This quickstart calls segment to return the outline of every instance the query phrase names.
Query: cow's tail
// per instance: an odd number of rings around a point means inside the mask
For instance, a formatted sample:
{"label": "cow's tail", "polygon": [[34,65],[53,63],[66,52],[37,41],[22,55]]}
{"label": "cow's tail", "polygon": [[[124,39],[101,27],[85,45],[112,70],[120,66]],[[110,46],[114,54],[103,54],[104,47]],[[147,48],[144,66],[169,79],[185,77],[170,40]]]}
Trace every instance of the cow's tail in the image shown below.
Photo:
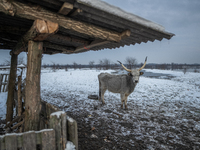
{"label": "cow's tail", "polygon": [[99,85],[99,99],[101,102],[101,83],[98,75]]}

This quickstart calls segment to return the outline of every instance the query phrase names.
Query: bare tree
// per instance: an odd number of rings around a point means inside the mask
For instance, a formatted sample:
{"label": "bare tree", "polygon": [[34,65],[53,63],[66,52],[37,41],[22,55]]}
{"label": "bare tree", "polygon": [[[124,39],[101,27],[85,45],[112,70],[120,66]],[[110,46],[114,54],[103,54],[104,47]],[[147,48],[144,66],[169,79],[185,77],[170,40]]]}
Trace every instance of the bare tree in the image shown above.
{"label": "bare tree", "polygon": [[94,61],[90,61],[89,64],[90,69],[92,69],[94,66],[95,61],[94,63]]}
{"label": "bare tree", "polygon": [[103,65],[106,70],[108,70],[110,67],[110,60],[106,58],[104,59],[103,60]]}
{"label": "bare tree", "polygon": [[128,68],[130,69],[134,68],[132,67],[137,64],[137,60],[135,58],[131,57],[126,57],[125,63],[128,64]]}
{"label": "bare tree", "polygon": [[74,70],[76,70],[78,66],[79,65],[75,62],[73,62],[73,66]]}
{"label": "bare tree", "polygon": [[103,61],[101,60],[99,60],[99,66],[98,64],[100,71],[103,67]]}

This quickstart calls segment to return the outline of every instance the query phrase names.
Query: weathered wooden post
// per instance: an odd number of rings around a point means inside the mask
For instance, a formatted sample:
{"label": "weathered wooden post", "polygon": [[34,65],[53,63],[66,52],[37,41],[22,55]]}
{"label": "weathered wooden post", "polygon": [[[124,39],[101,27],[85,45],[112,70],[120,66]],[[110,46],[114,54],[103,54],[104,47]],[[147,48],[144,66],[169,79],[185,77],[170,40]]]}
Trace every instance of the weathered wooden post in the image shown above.
{"label": "weathered wooden post", "polygon": [[11,62],[10,73],[9,77],[8,92],[7,103],[7,107],[6,122],[8,122],[12,121],[13,117],[13,111],[14,95],[15,85],[16,79],[17,63],[17,61],[18,55],[16,55],[12,53],[11,54]]}
{"label": "weathered wooden post", "polygon": [[78,150],[78,139],[77,126],[77,122],[72,118],[68,116],[67,117],[67,134],[68,140],[72,142],[74,144],[76,148],[76,150]]}
{"label": "weathered wooden post", "polygon": [[18,99],[18,116],[21,116],[22,112],[22,100],[21,87],[21,76],[18,76],[18,89],[17,93]]}
{"label": "weathered wooden post", "polygon": [[66,117],[66,113],[63,111],[57,111],[59,112],[55,112],[50,115],[50,128],[53,128],[55,130],[56,144],[57,150],[65,150],[67,141],[67,130]]}
{"label": "weathered wooden post", "polygon": [[28,46],[28,53],[27,70],[26,79],[25,98],[25,131],[34,130],[39,130],[40,114],[41,109],[40,96],[40,79],[41,65],[41,61],[43,49],[43,42],[39,42],[29,41]]}

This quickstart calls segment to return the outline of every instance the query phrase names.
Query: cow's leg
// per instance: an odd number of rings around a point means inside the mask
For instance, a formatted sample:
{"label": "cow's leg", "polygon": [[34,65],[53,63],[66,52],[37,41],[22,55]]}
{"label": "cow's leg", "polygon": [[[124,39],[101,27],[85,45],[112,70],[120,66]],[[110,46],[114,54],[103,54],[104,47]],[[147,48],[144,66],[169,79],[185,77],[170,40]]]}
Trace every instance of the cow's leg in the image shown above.
{"label": "cow's leg", "polygon": [[125,97],[125,109],[129,109],[127,107],[127,100],[128,96],[126,94]]}
{"label": "cow's leg", "polygon": [[121,107],[123,110],[123,104],[125,100],[125,94],[121,93]]}
{"label": "cow's leg", "polygon": [[105,104],[104,98],[104,94],[106,91],[106,89],[102,89],[101,92],[102,105],[103,104]]}

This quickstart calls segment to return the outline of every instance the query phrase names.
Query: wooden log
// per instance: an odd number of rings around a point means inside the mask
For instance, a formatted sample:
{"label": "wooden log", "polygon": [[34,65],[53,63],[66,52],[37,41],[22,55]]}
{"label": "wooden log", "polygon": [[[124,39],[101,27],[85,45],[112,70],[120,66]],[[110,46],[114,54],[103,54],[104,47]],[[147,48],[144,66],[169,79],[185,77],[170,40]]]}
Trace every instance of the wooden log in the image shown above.
{"label": "wooden log", "polygon": [[[79,52],[83,50],[89,50],[94,47],[106,44],[110,43],[110,41],[109,41],[96,40],[91,43],[91,44],[78,47],[76,49],[74,52],[77,53],[75,52]],[[124,38],[130,37],[131,33],[131,31],[130,30],[126,30],[122,32],[120,36],[121,38],[122,39],[126,39]]]}
{"label": "wooden log", "polygon": [[56,50],[61,50],[63,52],[73,52],[75,49],[76,48],[68,46],[64,46],[56,44],[55,44],[48,42],[44,42],[43,46],[47,48],[55,49]]}
{"label": "wooden log", "polygon": [[54,34],[54,35],[47,37],[46,40],[47,41],[54,43],[66,43],[66,41],[69,42],[76,43],[80,44],[87,45],[91,42],[84,39],[78,38],[74,38],[69,36],[65,36],[60,34]]}
{"label": "wooden log", "polygon": [[22,98],[21,85],[21,76],[18,76],[18,89],[17,93],[18,99],[18,116],[21,116],[22,112]]}
{"label": "wooden log", "polygon": [[100,46],[101,45],[110,43],[110,41],[94,40],[96,41],[94,41],[90,44],[86,46],[85,45],[83,46],[77,47],[75,51],[74,50],[75,54],[77,52],[83,51],[81,50],[86,50],[87,51],[91,49],[89,48],[92,48],[96,46]]}
{"label": "wooden log", "polygon": [[24,116],[24,112],[22,115],[17,117],[7,124],[6,125],[4,128],[5,130],[7,127],[11,127],[13,123],[17,122],[23,118],[24,118],[25,114]]}
{"label": "wooden log", "polygon": [[8,150],[17,150],[17,141],[16,134],[7,134],[5,137],[5,149]]}
{"label": "wooden log", "polygon": [[13,116],[13,112],[14,96],[15,87],[16,77],[17,65],[17,61],[18,55],[12,54],[11,57],[11,65],[9,79],[8,90],[7,105],[6,121],[7,122],[12,121]]}
{"label": "wooden log", "polygon": [[41,61],[43,49],[43,43],[41,42],[37,42],[29,41],[28,52],[27,70],[26,79],[25,98],[25,131],[33,130],[37,131],[39,130],[40,114],[41,109],[40,96],[40,81],[41,65]]}
{"label": "wooden log", "polygon": [[72,9],[73,11],[73,4],[72,4],[65,2],[64,3],[60,9],[58,13],[65,15],[67,15]]}
{"label": "wooden log", "polygon": [[[59,15],[56,13],[48,11],[41,7],[38,10],[38,6],[30,6],[26,4],[15,1],[13,1],[12,4],[15,10],[16,8],[15,16],[33,20],[39,19],[44,20],[48,20],[57,23],[62,27],[66,29],[70,30],[87,35],[91,37],[92,38],[96,38],[104,40],[119,42],[121,40],[120,33],[110,30],[100,27],[90,24],[74,20],[65,16]],[[1,4],[0,2],[0,12],[7,13],[7,10],[3,7],[4,3],[5,0],[0,0]]]}
{"label": "wooden log", "polygon": [[49,36],[57,32],[58,30],[58,24],[56,23],[54,23],[50,21],[46,21],[38,19],[36,20],[35,20],[32,26],[28,32],[20,39],[15,48],[13,51],[14,54],[18,54],[23,51],[26,50],[27,46],[27,42],[31,40],[38,41],[42,41],[44,40]]}
{"label": "wooden log", "polygon": [[77,150],[78,150],[78,139],[77,126],[77,122],[73,119],[68,116],[67,117],[67,136],[69,141],[70,141],[75,145],[76,149]]}
{"label": "wooden log", "polygon": [[32,131],[28,132],[27,132],[23,134],[23,149],[28,150],[36,150],[36,135],[34,131],[30,132]]}
{"label": "wooden log", "polygon": [[13,130],[20,126],[25,122],[23,121],[22,121],[18,123],[11,128]]}
{"label": "wooden log", "polygon": [[66,118],[66,113],[62,111],[57,111],[59,112],[55,112],[50,115],[50,128],[53,128],[55,131],[56,142],[56,146],[58,150],[64,150],[66,146],[67,141],[67,137],[66,132],[67,134]]}

